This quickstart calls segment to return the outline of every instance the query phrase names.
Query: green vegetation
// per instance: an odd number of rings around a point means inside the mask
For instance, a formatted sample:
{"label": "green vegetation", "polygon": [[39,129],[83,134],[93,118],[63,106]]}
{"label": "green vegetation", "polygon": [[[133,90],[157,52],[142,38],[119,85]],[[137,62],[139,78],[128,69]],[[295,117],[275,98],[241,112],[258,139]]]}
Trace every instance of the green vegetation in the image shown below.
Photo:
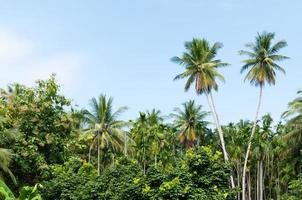
{"label": "green vegetation", "polygon": [[[179,57],[171,58],[175,62],[184,67],[184,72],[176,76],[175,79],[186,79],[185,88],[186,92],[194,84],[197,95],[204,95],[208,101],[210,112],[206,111],[203,106],[192,100],[185,102],[169,114],[154,109],[140,112],[135,120],[123,121],[121,117],[128,107],[119,107],[116,111],[111,97],[104,95],[91,99],[88,109],[76,109],[71,101],[60,93],[60,88],[53,75],[47,80],[39,80],[33,88],[15,83],[0,91],[0,199],[11,200],[17,199],[38,200],[81,200],[100,199],[167,200],[171,199],[186,200],[229,200],[239,199],[257,200],[284,199],[297,200],[302,198],[302,134],[302,103],[301,90],[298,97],[288,104],[288,110],[284,112],[282,122],[274,121],[269,114],[259,117],[259,112],[263,87],[276,84],[276,71],[286,72],[277,62],[288,58],[276,53],[287,45],[284,40],[273,44],[274,34],[265,32],[256,36],[256,41],[247,45],[248,51],[242,50],[240,54],[248,56],[241,71],[247,71],[246,79],[254,86],[259,86],[260,92],[259,101],[254,121],[241,120],[224,125],[220,124],[212,93],[218,90],[217,79],[224,81],[224,76],[217,70],[228,65],[217,58],[217,51],[222,48],[221,42],[211,45],[206,39],[194,39],[190,42],[185,43],[185,52]],[[206,118],[211,114],[213,118],[214,129]]]}

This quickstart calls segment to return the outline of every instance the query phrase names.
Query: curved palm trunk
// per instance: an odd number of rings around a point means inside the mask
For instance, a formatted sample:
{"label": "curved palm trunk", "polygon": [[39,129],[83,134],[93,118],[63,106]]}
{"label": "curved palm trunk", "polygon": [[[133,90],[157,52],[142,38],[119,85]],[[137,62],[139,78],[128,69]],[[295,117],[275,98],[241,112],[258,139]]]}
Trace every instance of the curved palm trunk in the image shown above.
{"label": "curved palm trunk", "polygon": [[[216,109],[214,103],[214,102],[211,91],[209,94],[208,94],[206,94],[209,106],[211,110],[216,127],[217,128],[220,140],[223,153],[225,162],[229,162],[229,160],[228,153],[227,153],[225,144],[223,132],[221,126],[219,122],[219,120]],[[233,176],[232,173],[230,177],[231,187],[234,188],[235,188],[235,185]]]}
{"label": "curved palm trunk", "polygon": [[258,103],[257,107],[256,114],[253,125],[252,130],[252,132],[250,136],[248,145],[245,157],[244,165],[243,169],[242,182],[242,200],[245,200],[246,181],[246,172],[248,159],[250,152],[251,148],[252,140],[254,136],[256,129],[257,122],[260,108],[261,104],[263,88],[264,87],[260,86],[260,90]]}

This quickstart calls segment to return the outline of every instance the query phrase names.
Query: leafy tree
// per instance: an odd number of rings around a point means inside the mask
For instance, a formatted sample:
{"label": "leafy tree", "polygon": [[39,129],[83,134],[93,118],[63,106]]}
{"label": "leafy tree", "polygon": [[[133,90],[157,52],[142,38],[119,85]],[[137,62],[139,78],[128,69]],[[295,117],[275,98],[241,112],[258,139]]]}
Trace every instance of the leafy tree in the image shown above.
{"label": "leafy tree", "polygon": [[243,60],[244,64],[241,70],[241,73],[248,71],[246,77],[245,75],[245,80],[248,80],[253,85],[260,88],[259,99],[253,126],[248,145],[246,152],[245,160],[244,164],[242,180],[242,196],[243,200],[245,200],[246,180],[245,181],[247,164],[253,138],[256,130],[256,126],[261,103],[263,87],[267,84],[270,85],[274,85],[276,81],[276,71],[280,71],[285,73],[285,70],[280,66],[276,62],[287,59],[288,57],[281,55],[277,54],[281,49],[287,46],[286,41],[282,40],[276,43],[277,44],[272,44],[272,41],[276,35],[273,33],[262,32],[264,33],[257,35],[254,43],[249,43],[245,45],[248,50],[243,50],[239,51],[239,54],[248,56],[250,58]]}
{"label": "leafy tree", "polygon": [[70,105],[70,101],[63,96],[59,94],[59,85],[56,83],[54,75],[46,81],[39,80],[34,87],[28,87],[17,84],[12,85],[10,90],[2,94],[0,100],[1,111],[5,119],[5,127],[11,129],[18,129],[18,136],[14,142],[7,140],[3,141],[3,148],[11,149],[14,153],[12,160],[11,170],[17,178],[19,184],[22,185],[25,183],[34,184],[43,178],[43,171],[47,169],[49,164],[58,163],[63,163],[65,159],[66,153],[65,141],[69,138],[72,128],[69,117],[65,110]]}

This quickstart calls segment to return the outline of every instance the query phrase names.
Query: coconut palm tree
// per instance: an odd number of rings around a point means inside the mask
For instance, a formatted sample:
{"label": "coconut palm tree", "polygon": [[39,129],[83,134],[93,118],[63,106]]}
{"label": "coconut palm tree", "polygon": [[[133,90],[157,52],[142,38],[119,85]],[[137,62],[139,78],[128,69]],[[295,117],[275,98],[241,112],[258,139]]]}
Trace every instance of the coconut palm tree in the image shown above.
{"label": "coconut palm tree", "polygon": [[286,41],[282,40],[274,44],[272,42],[276,34],[269,32],[264,32],[257,35],[254,43],[250,43],[246,44],[247,50],[243,50],[239,51],[239,54],[248,56],[249,59],[243,60],[244,65],[242,66],[241,73],[248,71],[244,79],[247,80],[253,85],[260,88],[259,93],[259,98],[252,130],[248,144],[246,152],[243,170],[242,183],[242,196],[243,200],[245,200],[245,189],[246,180],[245,182],[247,164],[251,148],[252,141],[256,130],[257,121],[260,108],[261,104],[262,96],[263,89],[266,84],[271,85],[275,85],[276,81],[276,72],[279,71],[285,73],[285,71],[277,62],[287,59],[288,57],[278,54],[281,49],[287,46]]}
{"label": "coconut palm tree", "polygon": [[[174,80],[182,79],[186,78],[187,80],[184,87],[185,91],[188,91],[193,83],[195,84],[195,90],[198,95],[205,94],[206,97],[213,116],[214,121],[218,132],[223,153],[225,161],[229,163],[229,158],[228,154],[226,150],[223,132],[221,127],[217,113],[212,95],[213,90],[217,91],[218,89],[217,79],[224,81],[223,75],[218,72],[218,68],[223,67],[229,65],[220,60],[215,58],[219,49],[222,48],[222,43],[216,42],[212,47],[206,39],[201,39],[193,38],[192,42],[186,42],[185,45],[186,52],[183,53],[181,57],[173,57],[172,60],[174,62],[185,67],[185,71],[174,78]],[[231,177],[231,186],[235,187],[232,175]]]}
{"label": "coconut palm tree", "polygon": [[302,97],[302,90],[300,90],[296,93],[301,96],[296,98],[288,104],[288,110],[282,114],[283,119],[288,119],[287,124],[291,130],[284,137],[283,135],[283,140],[291,144],[292,148],[296,148],[302,145]]}
{"label": "coconut palm tree", "polygon": [[194,101],[195,100],[191,100],[187,102],[182,104],[183,105],[183,109],[182,111],[179,107],[174,109],[175,113],[170,114],[174,119],[173,123],[178,131],[179,136],[178,136],[181,143],[187,149],[191,148],[193,145],[197,140],[204,130],[203,128],[209,123],[203,120],[208,116],[209,112],[206,112],[202,110],[202,106],[200,105],[196,105]]}
{"label": "coconut palm tree", "polygon": [[88,129],[85,133],[92,135],[93,137],[89,152],[89,158],[90,158],[92,148],[95,143],[97,144],[98,158],[98,174],[100,174],[100,150],[103,154],[109,149],[114,152],[121,150],[124,144],[124,133],[122,129],[124,127],[128,124],[127,123],[118,119],[121,113],[128,109],[125,107],[121,107],[116,110],[118,111],[113,112],[113,100],[110,96],[108,99],[105,95],[100,95],[98,100],[95,98],[91,99],[90,102],[91,111],[86,111],[85,114],[87,118]]}

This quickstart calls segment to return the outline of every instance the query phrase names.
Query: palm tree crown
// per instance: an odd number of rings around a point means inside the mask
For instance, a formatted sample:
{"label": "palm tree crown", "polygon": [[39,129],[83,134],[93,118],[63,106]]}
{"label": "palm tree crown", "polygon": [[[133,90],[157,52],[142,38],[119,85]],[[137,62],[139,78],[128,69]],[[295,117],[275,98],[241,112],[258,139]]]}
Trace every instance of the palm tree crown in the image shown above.
{"label": "palm tree crown", "polygon": [[210,112],[206,112],[202,110],[202,106],[200,105],[196,105],[194,101],[195,100],[191,100],[187,102],[182,104],[183,105],[183,109],[182,111],[179,107],[174,109],[175,113],[171,114],[171,115],[174,119],[174,123],[179,132],[179,139],[182,144],[187,148],[193,147],[192,146],[197,139],[200,134],[202,134],[203,129],[206,125],[208,122],[204,121],[204,118],[208,116]]}
{"label": "palm tree crown", "polygon": [[110,96],[108,99],[105,95],[100,95],[99,99],[93,98],[90,101],[91,112],[86,111],[87,120],[89,128],[88,132],[96,134],[99,130],[101,136],[100,141],[100,148],[103,149],[108,148],[110,145],[112,148],[116,148],[123,144],[122,140],[123,136],[121,129],[127,124],[123,121],[118,120],[119,115],[128,109],[125,107],[121,107],[116,110],[118,111],[113,112],[113,100]]}
{"label": "palm tree crown", "polygon": [[222,43],[216,42],[212,47],[207,40],[203,39],[198,39],[194,38],[191,42],[186,42],[185,45],[186,50],[181,57],[173,57],[171,60],[185,67],[185,71],[182,73],[176,76],[174,80],[180,79],[187,78],[187,81],[185,85],[185,92],[189,89],[195,80],[195,89],[197,94],[208,93],[213,89],[216,90],[218,89],[218,85],[216,81],[217,78],[224,81],[223,75],[218,72],[217,68],[228,65],[227,63],[223,63],[220,59],[215,59],[218,49],[222,48]]}
{"label": "palm tree crown", "polygon": [[287,122],[290,127],[292,127],[292,129],[289,133],[284,136],[284,139],[291,142],[296,145],[298,144],[302,144],[302,119],[302,90],[300,90],[297,92],[300,96],[295,99],[288,104],[288,108],[290,108],[285,112],[283,113],[282,117],[290,120],[287,121]]}
{"label": "palm tree crown", "polygon": [[285,73],[285,71],[281,66],[276,63],[283,60],[288,59],[288,57],[278,54],[279,50],[287,46],[286,41],[282,40],[277,42],[276,44],[272,44],[272,40],[273,40],[276,34],[269,32],[264,32],[257,35],[254,43],[249,43],[245,45],[248,50],[243,50],[239,51],[239,55],[246,55],[250,58],[243,60],[244,64],[240,72],[248,71],[246,77],[245,75],[245,80],[249,80],[252,85],[259,86],[264,86],[266,82],[270,85],[274,85],[276,81],[276,71],[280,71]]}

